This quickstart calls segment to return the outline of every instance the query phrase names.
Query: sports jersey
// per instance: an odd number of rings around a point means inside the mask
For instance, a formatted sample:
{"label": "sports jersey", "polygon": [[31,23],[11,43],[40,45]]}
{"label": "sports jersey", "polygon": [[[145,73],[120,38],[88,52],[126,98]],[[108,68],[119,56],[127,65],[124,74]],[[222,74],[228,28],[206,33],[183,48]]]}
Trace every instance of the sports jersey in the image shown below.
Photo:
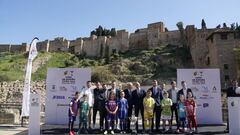
{"label": "sports jersey", "polygon": [[186,116],[186,114],[184,102],[179,102],[178,105],[178,110],[179,118],[185,118]]}
{"label": "sports jersey", "polygon": [[118,110],[118,115],[119,119],[126,119],[127,117],[128,103],[127,99],[123,98],[122,97],[118,103],[119,110],[118,108],[119,112]]}
{"label": "sports jersey", "polygon": [[172,100],[169,98],[165,98],[161,100],[162,111],[162,115],[171,116],[171,112]]}
{"label": "sports jersey", "polygon": [[[73,98],[70,103],[69,114],[69,116],[76,116],[78,112],[78,108],[79,100],[78,100],[74,98]],[[70,107],[71,108],[74,114],[72,115],[70,111]]]}
{"label": "sports jersey", "polygon": [[195,109],[196,105],[194,100],[186,100],[185,103],[187,115],[192,116],[196,115],[195,114]]}
{"label": "sports jersey", "polygon": [[147,98],[146,96],[143,101],[144,107],[144,117],[147,118],[152,118],[153,116],[153,112],[155,104],[155,100],[151,97]]}
{"label": "sports jersey", "polygon": [[80,102],[80,108],[79,106],[80,110],[80,121],[85,122],[87,121],[87,116],[89,109],[89,105],[87,101],[84,101]]}

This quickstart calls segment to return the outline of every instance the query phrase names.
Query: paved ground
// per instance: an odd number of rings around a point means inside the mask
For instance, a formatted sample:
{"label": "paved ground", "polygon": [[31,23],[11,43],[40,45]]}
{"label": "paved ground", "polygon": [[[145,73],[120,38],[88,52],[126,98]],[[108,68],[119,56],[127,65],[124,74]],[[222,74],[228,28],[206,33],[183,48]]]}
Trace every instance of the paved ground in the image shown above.
{"label": "paved ground", "polygon": [[[41,134],[44,135],[67,135],[67,125],[43,125],[45,124],[41,125]],[[0,125],[0,135],[26,135],[28,130],[27,127],[22,127],[19,125]],[[204,125],[206,126],[199,126],[199,133],[197,134],[208,135],[218,134],[221,135],[227,135],[227,133],[224,133],[226,126],[222,125],[208,126]],[[96,131],[92,134],[97,134],[98,132]],[[155,134],[160,134],[158,133],[152,133]],[[172,134],[167,134],[170,135]],[[77,131],[76,129],[75,131]],[[101,134],[100,132],[99,134]],[[116,134],[118,134],[117,132]]]}

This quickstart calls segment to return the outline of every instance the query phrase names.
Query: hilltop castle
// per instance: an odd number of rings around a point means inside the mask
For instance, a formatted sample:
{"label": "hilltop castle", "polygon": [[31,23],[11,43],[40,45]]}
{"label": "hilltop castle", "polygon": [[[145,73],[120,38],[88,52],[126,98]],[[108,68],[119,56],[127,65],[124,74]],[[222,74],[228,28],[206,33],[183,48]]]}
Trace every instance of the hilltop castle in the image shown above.
{"label": "hilltop castle", "polygon": [[[103,57],[107,55],[110,55],[115,52],[124,52],[128,50],[137,49],[150,49],[158,47],[164,45],[172,44],[178,46],[183,46],[185,45],[189,47],[191,53],[195,68],[220,68],[221,74],[221,81],[223,88],[229,80],[233,78],[238,78],[238,66],[233,50],[235,48],[240,48],[240,39],[236,37],[235,32],[228,27],[220,28],[207,28],[203,25],[201,29],[196,28],[194,25],[187,25],[184,29],[182,24],[179,24],[178,30],[168,31],[163,22],[158,22],[156,23],[148,24],[147,28],[138,29],[133,33],[129,33],[125,30],[118,30],[116,36],[113,37],[109,36],[98,36],[93,35],[87,38],[78,38],[74,40],[68,40],[64,38],[60,37],[56,38],[53,40],[48,40],[42,41],[37,43],[37,47],[38,51],[53,52],[63,51],[64,52],[69,52],[86,56],[91,57]],[[27,52],[30,46],[23,42],[21,45],[0,45],[0,52]]]}

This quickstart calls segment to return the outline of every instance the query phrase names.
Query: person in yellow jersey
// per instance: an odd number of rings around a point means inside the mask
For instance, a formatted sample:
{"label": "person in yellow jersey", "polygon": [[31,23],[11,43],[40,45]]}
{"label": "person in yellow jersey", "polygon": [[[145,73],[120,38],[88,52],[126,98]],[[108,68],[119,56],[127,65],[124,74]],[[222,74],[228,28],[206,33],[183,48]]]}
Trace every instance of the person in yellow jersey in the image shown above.
{"label": "person in yellow jersey", "polygon": [[148,130],[148,133],[152,133],[151,124],[152,126],[152,119],[154,114],[153,113],[155,104],[155,100],[151,97],[152,93],[153,92],[149,89],[150,90],[147,90],[146,96],[143,101],[144,111],[144,119],[145,123],[144,125],[146,130]]}

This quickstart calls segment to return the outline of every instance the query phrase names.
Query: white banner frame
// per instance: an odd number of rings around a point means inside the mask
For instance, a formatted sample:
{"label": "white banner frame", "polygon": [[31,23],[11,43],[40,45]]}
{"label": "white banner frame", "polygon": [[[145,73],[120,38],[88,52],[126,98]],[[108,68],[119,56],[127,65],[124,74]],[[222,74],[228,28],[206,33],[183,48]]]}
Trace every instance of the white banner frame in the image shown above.
{"label": "white banner frame", "polygon": [[[86,87],[86,82],[91,80],[91,69],[89,68],[49,68],[48,70],[46,82],[46,95],[45,116],[45,123],[48,124],[67,124],[69,120],[68,118],[69,104],[72,98],[73,98],[76,91],[79,91]],[[78,121],[78,116],[77,118],[77,123]]]}
{"label": "white banner frame", "polygon": [[188,88],[192,89],[194,97],[196,98],[197,108],[197,123],[200,124],[207,124],[211,125],[216,124],[221,124],[223,123],[222,118],[222,112],[221,93],[220,74],[220,70],[218,69],[177,69],[177,80],[178,88],[181,89],[181,81],[186,81],[187,85]]}

